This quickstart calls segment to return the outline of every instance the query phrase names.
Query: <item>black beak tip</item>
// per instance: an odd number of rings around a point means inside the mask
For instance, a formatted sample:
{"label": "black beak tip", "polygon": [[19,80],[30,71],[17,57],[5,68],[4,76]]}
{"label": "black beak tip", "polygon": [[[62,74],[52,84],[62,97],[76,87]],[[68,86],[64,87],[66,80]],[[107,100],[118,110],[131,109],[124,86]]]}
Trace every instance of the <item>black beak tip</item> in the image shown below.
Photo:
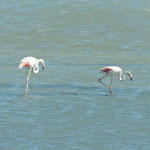
{"label": "black beak tip", "polygon": [[132,81],[134,79],[132,78],[129,80]]}

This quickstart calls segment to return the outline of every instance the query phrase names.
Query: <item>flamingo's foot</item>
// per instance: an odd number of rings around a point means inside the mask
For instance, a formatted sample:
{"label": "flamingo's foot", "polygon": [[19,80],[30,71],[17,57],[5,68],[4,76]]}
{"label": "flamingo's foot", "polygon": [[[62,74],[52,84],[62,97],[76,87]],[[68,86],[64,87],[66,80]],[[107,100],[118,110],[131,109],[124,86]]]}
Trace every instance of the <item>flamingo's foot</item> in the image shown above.
{"label": "flamingo's foot", "polygon": [[109,88],[110,91],[109,96],[112,96],[112,90],[113,89]]}

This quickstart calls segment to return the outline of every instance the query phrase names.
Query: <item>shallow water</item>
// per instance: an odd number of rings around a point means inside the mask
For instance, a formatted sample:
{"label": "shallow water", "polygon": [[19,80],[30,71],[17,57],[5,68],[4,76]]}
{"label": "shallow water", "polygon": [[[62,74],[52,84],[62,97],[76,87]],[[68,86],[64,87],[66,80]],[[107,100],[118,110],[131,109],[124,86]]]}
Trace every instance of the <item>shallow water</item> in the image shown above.
{"label": "shallow water", "polygon": [[[0,62],[1,75],[0,82],[1,86],[0,93],[0,149],[11,150],[87,150],[148,150],[150,147],[149,141],[150,137],[150,105],[149,98],[150,94],[149,67],[150,53],[149,34],[150,14],[149,1],[145,0],[133,0],[132,2],[128,0],[114,0],[110,1],[96,0],[53,0],[49,1],[45,0],[32,0],[28,1],[22,0],[6,0],[0,2],[0,16],[1,20],[0,25]],[[100,75],[98,69],[108,65],[116,65],[132,72],[134,76],[132,83],[126,77],[126,81],[121,83],[115,78],[113,82],[113,95],[109,97],[108,90],[97,82]],[[29,95],[25,97],[25,69],[19,70],[18,65],[21,59],[27,56],[32,56],[45,59],[46,67],[44,71],[40,70],[39,74],[32,74],[30,80],[29,91]],[[105,82],[109,83],[110,79],[106,79]]]}

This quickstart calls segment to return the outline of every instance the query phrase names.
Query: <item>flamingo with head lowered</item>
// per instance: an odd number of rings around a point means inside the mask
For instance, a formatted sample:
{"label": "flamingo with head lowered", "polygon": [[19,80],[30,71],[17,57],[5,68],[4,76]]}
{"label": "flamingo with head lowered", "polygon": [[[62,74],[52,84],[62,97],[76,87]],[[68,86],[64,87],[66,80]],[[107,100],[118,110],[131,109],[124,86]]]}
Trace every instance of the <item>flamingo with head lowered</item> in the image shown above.
{"label": "flamingo with head lowered", "polygon": [[[19,69],[24,68],[25,66],[26,70],[26,96],[28,94],[29,86],[29,80],[32,70],[34,73],[38,73],[39,71],[39,63],[43,64],[42,65],[42,69],[46,68],[45,67],[45,64],[43,59],[39,59],[32,57],[26,57],[22,59],[19,65]],[[29,73],[28,71],[29,68]]]}
{"label": "flamingo with head lowered", "polygon": [[[98,80],[101,84],[102,84],[107,88],[108,88],[110,93],[109,94],[111,97],[112,93],[112,83],[113,77],[117,76],[119,80],[120,81],[124,81],[125,79],[125,74],[129,76],[130,77],[130,81],[132,81],[133,77],[132,73],[130,71],[126,71],[124,73],[121,68],[116,66],[107,66],[109,67],[105,67],[100,69],[100,73],[102,73],[105,75]],[[109,76],[111,77],[111,80],[109,86],[108,86],[101,81],[101,80],[106,77]]]}

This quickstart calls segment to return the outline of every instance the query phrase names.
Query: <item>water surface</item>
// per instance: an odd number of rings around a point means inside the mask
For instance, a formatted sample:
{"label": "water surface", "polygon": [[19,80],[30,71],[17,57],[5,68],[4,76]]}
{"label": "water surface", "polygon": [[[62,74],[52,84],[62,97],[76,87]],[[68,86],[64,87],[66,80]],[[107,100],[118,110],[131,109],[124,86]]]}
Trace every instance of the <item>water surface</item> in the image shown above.
{"label": "water surface", "polygon": [[[150,147],[149,141],[150,137],[150,120],[149,116],[150,112],[150,104],[149,100],[150,92],[149,70],[150,50],[149,42],[150,7],[150,2],[146,0],[131,0],[113,0],[109,1],[97,0],[32,0],[28,1],[22,0],[6,0],[0,2],[0,66],[1,74],[0,83],[1,87],[0,92],[0,149],[11,150],[105,150],[148,150]],[[127,77],[125,82],[121,83],[115,78],[113,82],[113,97],[108,96],[108,89],[98,83],[99,73],[99,68],[103,67],[109,65],[116,65],[132,72],[135,77],[131,83]],[[21,59],[27,56],[32,56],[44,59],[46,66],[45,70],[31,75],[29,95],[25,97],[25,69],[19,70],[18,65]],[[104,81],[109,84],[109,78]]]}

